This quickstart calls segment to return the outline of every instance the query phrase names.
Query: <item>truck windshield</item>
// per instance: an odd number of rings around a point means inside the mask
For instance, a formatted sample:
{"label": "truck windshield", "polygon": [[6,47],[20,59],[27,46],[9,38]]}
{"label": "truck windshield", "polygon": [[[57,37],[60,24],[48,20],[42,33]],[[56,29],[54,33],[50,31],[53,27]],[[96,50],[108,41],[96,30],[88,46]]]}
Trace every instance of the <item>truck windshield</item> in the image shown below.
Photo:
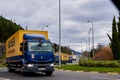
{"label": "truck windshield", "polygon": [[40,47],[39,44],[39,42],[28,42],[28,51],[40,51],[38,52],[45,51],[52,51],[52,44],[50,43],[42,43]]}

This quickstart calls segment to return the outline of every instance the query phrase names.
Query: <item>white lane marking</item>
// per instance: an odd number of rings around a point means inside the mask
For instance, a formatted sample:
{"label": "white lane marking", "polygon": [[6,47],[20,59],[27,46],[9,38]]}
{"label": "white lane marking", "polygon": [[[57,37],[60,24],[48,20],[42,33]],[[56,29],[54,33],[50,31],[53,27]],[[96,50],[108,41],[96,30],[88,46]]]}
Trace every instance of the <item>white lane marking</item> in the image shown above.
{"label": "white lane marking", "polygon": [[1,78],[0,79],[1,80],[9,80],[11,79]]}

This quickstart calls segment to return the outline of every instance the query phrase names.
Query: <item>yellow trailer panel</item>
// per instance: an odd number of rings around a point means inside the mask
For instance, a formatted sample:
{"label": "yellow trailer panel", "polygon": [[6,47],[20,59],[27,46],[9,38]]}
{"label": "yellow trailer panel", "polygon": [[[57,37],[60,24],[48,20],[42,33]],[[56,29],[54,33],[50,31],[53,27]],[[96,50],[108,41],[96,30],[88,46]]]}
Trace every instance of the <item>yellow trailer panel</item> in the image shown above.
{"label": "yellow trailer panel", "polygon": [[61,54],[61,60],[63,60],[67,61],[69,58],[68,54]]}

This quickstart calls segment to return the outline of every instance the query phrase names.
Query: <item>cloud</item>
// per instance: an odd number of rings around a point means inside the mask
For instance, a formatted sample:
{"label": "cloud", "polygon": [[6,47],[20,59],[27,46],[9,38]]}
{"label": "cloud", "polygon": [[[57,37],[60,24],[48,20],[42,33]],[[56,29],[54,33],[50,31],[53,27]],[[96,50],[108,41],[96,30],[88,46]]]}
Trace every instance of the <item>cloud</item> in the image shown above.
{"label": "cloud", "polygon": [[[118,16],[118,12],[109,0],[61,0],[61,16],[62,38],[62,45],[70,45],[70,47],[78,51],[80,51],[81,44],[84,45],[84,50],[86,41],[88,38],[88,31],[91,27],[92,26],[91,23],[87,23],[88,19],[89,20],[93,21],[94,27],[95,38],[95,42],[96,46],[98,43],[104,43],[108,44],[109,42],[109,40],[106,34],[107,33],[111,34],[111,24],[113,16]],[[24,0],[11,0],[13,1],[7,0],[0,0],[0,14],[4,16],[9,19],[11,19],[19,24],[25,28],[27,25],[29,30],[30,29],[41,30],[44,26],[48,25],[50,27],[45,27],[44,30],[48,30],[50,40],[53,42],[59,43],[59,28],[58,7],[58,0],[28,0],[30,1]]]}

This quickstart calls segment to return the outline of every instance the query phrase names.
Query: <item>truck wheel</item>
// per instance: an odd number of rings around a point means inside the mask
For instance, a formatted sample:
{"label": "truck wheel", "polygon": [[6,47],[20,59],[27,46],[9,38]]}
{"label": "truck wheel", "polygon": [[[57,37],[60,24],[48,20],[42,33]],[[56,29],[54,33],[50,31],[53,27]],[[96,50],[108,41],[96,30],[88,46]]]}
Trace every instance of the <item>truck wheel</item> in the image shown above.
{"label": "truck wheel", "polygon": [[21,75],[24,76],[26,75],[24,71],[24,67],[21,67],[20,72]]}
{"label": "truck wheel", "polygon": [[48,76],[51,76],[53,72],[54,71],[48,71],[44,73]]}
{"label": "truck wheel", "polygon": [[10,68],[9,66],[8,68],[8,72],[14,72],[15,70]]}

